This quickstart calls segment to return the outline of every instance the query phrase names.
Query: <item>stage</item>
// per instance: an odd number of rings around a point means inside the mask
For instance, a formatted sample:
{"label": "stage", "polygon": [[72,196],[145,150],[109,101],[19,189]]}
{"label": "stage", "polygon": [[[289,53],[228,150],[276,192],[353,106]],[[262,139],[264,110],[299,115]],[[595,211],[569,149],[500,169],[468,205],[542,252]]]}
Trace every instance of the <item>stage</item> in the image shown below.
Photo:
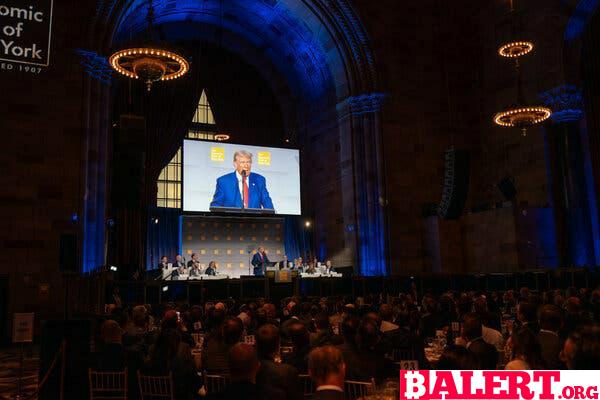
{"label": "stage", "polygon": [[370,296],[398,296],[400,292],[409,293],[413,283],[421,294],[428,291],[438,294],[448,291],[479,290],[494,291],[517,290],[521,287],[526,286],[533,290],[542,291],[558,288],[563,289],[570,287],[593,287],[600,284],[600,269],[580,269],[563,268],[554,270],[533,270],[510,273],[472,274],[427,274],[412,276],[372,276],[353,276],[349,273],[344,273],[342,277],[333,278],[329,277],[305,278],[297,276],[292,277],[290,282],[278,282],[272,277],[242,276],[238,278],[213,279],[178,281],[151,280],[129,281],[106,281],[107,289],[118,285],[124,303],[136,303],[159,304],[171,301],[192,304],[198,304],[208,301],[222,301],[230,299],[243,302],[253,299],[264,298],[274,302],[293,296],[319,297]]}

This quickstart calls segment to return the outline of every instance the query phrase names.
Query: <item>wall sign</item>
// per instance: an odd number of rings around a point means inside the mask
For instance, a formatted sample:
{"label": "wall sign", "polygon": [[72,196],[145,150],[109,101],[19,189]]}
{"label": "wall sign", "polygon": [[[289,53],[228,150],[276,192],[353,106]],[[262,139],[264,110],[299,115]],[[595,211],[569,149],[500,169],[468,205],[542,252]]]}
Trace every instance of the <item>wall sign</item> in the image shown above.
{"label": "wall sign", "polygon": [[13,319],[13,343],[29,343],[33,341],[34,321],[34,313],[15,313]]}
{"label": "wall sign", "polygon": [[23,65],[29,65],[41,67],[49,66],[52,22],[53,0],[32,0],[28,1],[18,0],[0,0],[0,60],[8,63],[2,63],[2,69],[13,69],[10,63],[15,63],[14,69],[34,72],[32,67],[28,68]]}

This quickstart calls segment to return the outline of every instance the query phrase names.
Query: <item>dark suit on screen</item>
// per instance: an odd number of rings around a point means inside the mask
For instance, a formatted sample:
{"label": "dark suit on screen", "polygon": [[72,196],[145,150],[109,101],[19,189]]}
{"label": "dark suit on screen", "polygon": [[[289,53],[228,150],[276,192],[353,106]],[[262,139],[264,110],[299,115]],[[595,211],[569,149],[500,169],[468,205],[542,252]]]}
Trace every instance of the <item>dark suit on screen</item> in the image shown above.
{"label": "dark suit on screen", "polygon": [[[217,178],[216,189],[210,207],[234,207],[243,208],[243,202],[239,187],[239,182],[235,171]],[[252,172],[247,176],[248,192],[248,208],[252,208],[275,209],[267,189],[266,180],[262,175]]]}

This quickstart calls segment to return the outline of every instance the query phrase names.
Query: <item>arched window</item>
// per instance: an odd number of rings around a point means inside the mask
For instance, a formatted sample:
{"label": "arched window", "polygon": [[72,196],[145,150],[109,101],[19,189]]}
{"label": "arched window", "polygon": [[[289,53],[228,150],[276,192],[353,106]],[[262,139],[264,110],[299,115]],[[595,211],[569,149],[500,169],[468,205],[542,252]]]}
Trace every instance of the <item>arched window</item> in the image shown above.
{"label": "arched window", "polygon": [[[180,147],[172,160],[165,166],[161,172],[157,181],[157,206],[169,208],[181,208],[182,204],[181,199],[181,189],[182,179],[181,175],[182,167],[182,150]],[[217,132],[217,129],[212,111],[205,91],[203,90],[189,130],[185,138],[212,140]]]}

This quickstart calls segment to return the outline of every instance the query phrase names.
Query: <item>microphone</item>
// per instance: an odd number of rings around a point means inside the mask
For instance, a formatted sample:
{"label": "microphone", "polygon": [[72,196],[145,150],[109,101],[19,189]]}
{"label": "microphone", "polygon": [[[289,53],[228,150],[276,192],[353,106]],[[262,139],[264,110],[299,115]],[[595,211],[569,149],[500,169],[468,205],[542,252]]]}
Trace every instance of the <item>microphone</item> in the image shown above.
{"label": "microphone", "polygon": [[244,170],[242,170],[241,174],[243,179],[242,181],[243,185],[242,190],[242,209],[246,208],[245,207],[245,191],[244,182],[246,178],[246,171]]}

